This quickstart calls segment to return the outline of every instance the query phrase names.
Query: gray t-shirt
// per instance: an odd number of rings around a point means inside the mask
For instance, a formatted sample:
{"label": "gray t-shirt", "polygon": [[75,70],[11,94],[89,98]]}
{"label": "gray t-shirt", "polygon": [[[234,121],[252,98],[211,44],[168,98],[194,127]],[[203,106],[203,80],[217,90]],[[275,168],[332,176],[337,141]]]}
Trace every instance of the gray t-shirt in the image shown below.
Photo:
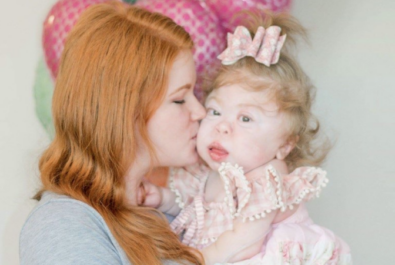
{"label": "gray t-shirt", "polygon": [[[113,236],[101,215],[92,207],[82,202],[69,197],[49,192],[45,192],[42,198],[38,204],[29,215],[22,229],[20,236],[20,265],[71,265],[131,265],[125,253]],[[177,263],[168,261],[163,264],[179,264]]]}

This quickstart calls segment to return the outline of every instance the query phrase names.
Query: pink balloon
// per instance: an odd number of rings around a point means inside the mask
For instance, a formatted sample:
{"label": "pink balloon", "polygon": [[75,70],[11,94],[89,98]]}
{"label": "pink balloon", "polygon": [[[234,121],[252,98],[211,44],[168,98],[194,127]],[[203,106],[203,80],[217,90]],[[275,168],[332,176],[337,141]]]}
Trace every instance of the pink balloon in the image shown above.
{"label": "pink balloon", "polygon": [[109,1],[107,0],[60,0],[52,7],[44,22],[44,29],[42,38],[45,57],[46,64],[50,70],[52,78],[56,79],[59,64],[59,60],[64,47],[66,37],[83,11],[91,5]]}
{"label": "pink balloon", "polygon": [[157,12],[165,15],[173,19],[178,24],[184,27],[186,31],[190,34],[194,42],[194,59],[196,64],[197,74],[197,81],[195,91],[195,93],[199,99],[202,95],[201,88],[204,73],[212,70],[219,54],[225,49],[226,41],[225,32],[218,19],[211,10],[200,5],[199,0],[138,0],[135,5],[145,8],[153,12]]}
{"label": "pink balloon", "polygon": [[242,10],[254,10],[258,9],[261,10],[268,9],[276,12],[279,11],[285,11],[289,10],[291,4],[291,0],[232,0],[234,1],[226,0],[199,0],[203,6],[205,5],[212,9],[215,13],[220,19],[223,27],[228,31],[233,32],[240,22],[239,20],[231,21],[233,16],[238,12]]}

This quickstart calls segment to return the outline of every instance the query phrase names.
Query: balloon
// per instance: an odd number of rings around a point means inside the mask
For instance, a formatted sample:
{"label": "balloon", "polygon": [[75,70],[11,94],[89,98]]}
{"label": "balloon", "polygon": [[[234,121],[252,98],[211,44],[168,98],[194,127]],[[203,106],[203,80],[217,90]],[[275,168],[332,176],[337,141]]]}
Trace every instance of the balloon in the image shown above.
{"label": "balloon", "polygon": [[193,51],[197,72],[197,81],[195,89],[195,93],[200,100],[202,96],[201,86],[203,81],[204,73],[212,70],[219,54],[225,49],[226,43],[225,32],[218,19],[211,10],[200,5],[199,0],[138,0],[135,5],[145,8],[153,12],[157,12],[165,15],[173,19],[178,24],[184,27],[186,31],[190,34],[194,42],[194,47]]}
{"label": "balloon", "polygon": [[51,109],[51,105],[54,85],[50,75],[50,73],[45,63],[44,58],[40,58],[39,62],[36,69],[36,73],[34,85],[34,92],[35,106],[36,114],[40,122],[52,140],[54,134],[54,128],[52,118]]}
{"label": "balloon", "polygon": [[258,9],[262,10],[265,9],[269,9],[276,12],[279,11],[286,11],[290,9],[291,0],[237,0],[233,1],[225,0],[199,0],[203,6],[207,6],[214,11],[216,15],[220,18],[222,25],[227,31],[233,32],[240,23],[238,20],[232,21],[233,16],[238,12],[242,10],[254,10]]}
{"label": "balloon", "polygon": [[43,38],[42,38],[46,64],[50,70],[52,78],[56,79],[59,64],[59,60],[64,47],[65,39],[67,35],[76,22],[82,12],[91,5],[109,1],[107,0],[60,0],[52,7],[44,22]]}
{"label": "balloon", "polygon": [[35,100],[36,114],[42,125],[50,137],[53,138],[54,134],[54,129],[51,111],[51,106],[54,84],[58,69],[60,56],[63,50],[66,36],[74,25],[82,12],[91,5],[104,2],[109,0],[60,0],[52,7],[44,22],[43,35],[42,39],[45,57],[40,59],[37,66],[34,87],[34,96]]}

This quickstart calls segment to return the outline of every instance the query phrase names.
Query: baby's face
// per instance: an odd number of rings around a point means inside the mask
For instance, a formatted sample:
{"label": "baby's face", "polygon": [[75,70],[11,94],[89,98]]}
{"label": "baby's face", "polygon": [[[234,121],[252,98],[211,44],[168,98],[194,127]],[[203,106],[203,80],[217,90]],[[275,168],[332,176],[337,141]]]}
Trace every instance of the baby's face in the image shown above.
{"label": "baby's face", "polygon": [[276,157],[281,147],[285,144],[287,139],[286,120],[285,114],[279,111],[278,106],[270,97],[267,91],[249,91],[237,84],[235,85],[223,86],[213,91],[207,99],[205,105],[207,112],[206,116],[201,123],[197,138],[197,145],[198,153],[209,166],[212,170],[217,170],[222,162],[228,162],[242,166],[246,172],[262,165],[266,164]]}

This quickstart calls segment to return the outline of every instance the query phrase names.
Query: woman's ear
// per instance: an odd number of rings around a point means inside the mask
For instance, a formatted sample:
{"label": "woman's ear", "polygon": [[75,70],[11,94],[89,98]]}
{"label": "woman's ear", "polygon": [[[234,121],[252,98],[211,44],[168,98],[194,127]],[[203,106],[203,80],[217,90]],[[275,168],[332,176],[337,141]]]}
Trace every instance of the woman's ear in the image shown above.
{"label": "woman's ear", "polygon": [[288,155],[295,147],[299,139],[299,136],[290,136],[284,144],[284,145],[279,148],[276,154],[276,158],[279,160],[284,160]]}

